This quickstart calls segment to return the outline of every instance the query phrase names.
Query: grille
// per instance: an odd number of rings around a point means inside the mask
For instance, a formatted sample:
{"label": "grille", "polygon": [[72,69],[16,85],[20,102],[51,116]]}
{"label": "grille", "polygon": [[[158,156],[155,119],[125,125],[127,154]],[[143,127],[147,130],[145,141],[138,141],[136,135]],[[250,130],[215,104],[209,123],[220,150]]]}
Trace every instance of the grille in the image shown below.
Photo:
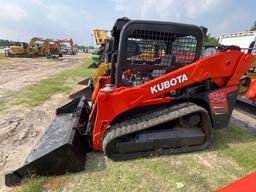
{"label": "grille", "polygon": [[127,62],[128,66],[123,73],[123,77],[129,80],[130,83],[134,86],[138,85],[155,78],[163,75],[173,70],[191,63],[196,60],[196,53],[197,41],[195,37],[190,35],[185,36],[180,34],[161,32],[139,30],[135,30],[128,38],[127,57]]}

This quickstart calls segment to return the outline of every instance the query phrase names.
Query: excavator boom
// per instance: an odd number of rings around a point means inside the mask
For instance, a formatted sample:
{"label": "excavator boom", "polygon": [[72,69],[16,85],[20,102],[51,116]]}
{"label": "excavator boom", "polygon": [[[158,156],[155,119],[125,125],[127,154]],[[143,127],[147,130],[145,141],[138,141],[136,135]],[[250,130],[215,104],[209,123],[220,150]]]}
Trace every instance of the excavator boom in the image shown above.
{"label": "excavator boom", "polygon": [[95,40],[97,45],[103,45],[107,42],[105,41],[110,38],[109,36],[110,30],[98,29],[96,29],[93,31],[94,33]]}

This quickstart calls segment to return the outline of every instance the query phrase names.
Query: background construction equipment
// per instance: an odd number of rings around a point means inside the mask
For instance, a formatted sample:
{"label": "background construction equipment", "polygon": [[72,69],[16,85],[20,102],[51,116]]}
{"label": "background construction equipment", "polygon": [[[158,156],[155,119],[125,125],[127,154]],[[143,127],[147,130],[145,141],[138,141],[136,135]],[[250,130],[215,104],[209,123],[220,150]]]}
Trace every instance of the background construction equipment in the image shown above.
{"label": "background construction equipment", "polygon": [[221,45],[230,46],[232,45],[239,46],[242,51],[246,53],[251,53],[255,56],[255,60],[250,67],[247,73],[245,73],[243,77],[241,79],[241,84],[240,93],[238,97],[238,101],[248,104],[255,107],[256,105],[256,42],[256,31],[252,31],[248,32],[244,32],[221,35],[219,39],[219,42]]}

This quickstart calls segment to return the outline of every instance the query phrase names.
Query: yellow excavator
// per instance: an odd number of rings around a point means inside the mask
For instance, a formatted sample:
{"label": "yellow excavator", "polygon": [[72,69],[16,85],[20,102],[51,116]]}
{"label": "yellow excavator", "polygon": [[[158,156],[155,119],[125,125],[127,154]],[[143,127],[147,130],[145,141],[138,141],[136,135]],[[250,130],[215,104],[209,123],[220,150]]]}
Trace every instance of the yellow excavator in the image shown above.
{"label": "yellow excavator", "polygon": [[99,47],[99,52],[98,50],[97,55],[99,55],[99,62],[97,63],[93,63],[87,67],[90,68],[97,68],[104,62],[105,58],[106,47],[111,38],[110,34],[110,30],[100,29],[95,29],[93,32],[94,34],[96,45],[100,46]]}
{"label": "yellow excavator", "polygon": [[24,42],[16,42],[15,44],[4,50],[6,51],[4,52],[6,57],[10,57],[17,56],[25,55],[27,52],[28,43]]}
{"label": "yellow excavator", "polygon": [[6,50],[5,51],[5,55],[11,57],[33,57],[42,56],[42,51],[41,53],[42,47],[43,47],[45,43],[45,39],[36,37],[35,37],[31,39],[29,43],[23,42],[17,42],[14,46],[10,46],[10,48]]}
{"label": "yellow excavator", "polygon": [[45,42],[45,46],[43,46],[42,51],[44,56],[46,56],[48,58],[55,58],[62,57],[61,49],[61,45],[60,40],[46,39]]}
{"label": "yellow excavator", "polygon": [[43,56],[48,56],[48,55],[50,51],[50,42],[56,42],[52,39],[45,39],[44,43],[43,44],[40,49],[40,53],[41,52]]}
{"label": "yellow excavator", "polygon": [[91,91],[96,84],[96,81],[97,83],[99,77],[102,76],[109,74],[109,73],[111,66],[110,62],[111,58],[112,46],[113,41],[111,38],[110,34],[111,30],[98,29],[96,29],[93,31],[96,43],[96,44],[100,46],[98,54],[99,56],[99,62],[97,63],[93,63],[88,66],[88,68],[97,68],[94,72],[92,76],[85,79],[77,83],[78,84],[74,87],[69,96],[70,99],[74,99],[79,98],[81,94],[85,94],[88,98],[90,98],[92,93]]}
{"label": "yellow excavator", "polygon": [[112,30],[97,29],[96,29],[92,32],[94,32],[94,34],[97,46],[98,45],[103,45],[105,44],[107,39],[109,39],[109,34],[111,31]]}

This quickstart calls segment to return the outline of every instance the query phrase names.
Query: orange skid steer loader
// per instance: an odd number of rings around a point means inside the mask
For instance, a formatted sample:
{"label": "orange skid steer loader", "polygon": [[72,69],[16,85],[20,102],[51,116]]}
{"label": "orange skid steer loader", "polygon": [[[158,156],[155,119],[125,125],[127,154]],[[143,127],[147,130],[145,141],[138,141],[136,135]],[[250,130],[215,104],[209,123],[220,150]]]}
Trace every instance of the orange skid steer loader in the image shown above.
{"label": "orange skid steer loader", "polygon": [[251,54],[247,54],[231,48],[219,53],[200,59],[206,28],[192,25],[168,22],[134,20],[126,23],[121,32],[118,50],[112,55],[111,66],[111,74],[99,78],[93,91],[92,102],[88,102],[84,95],[57,109],[56,117],[21,167],[6,175],[5,180],[6,185],[11,186],[19,183],[22,179],[35,174],[40,175],[64,174],[68,172],[80,171],[84,169],[86,153],[92,150],[103,151],[106,156],[113,160],[122,160],[159,155],[189,152],[207,149],[213,140],[213,128],[221,128],[228,125],[238,92],[240,78],[248,69],[254,59]]}

